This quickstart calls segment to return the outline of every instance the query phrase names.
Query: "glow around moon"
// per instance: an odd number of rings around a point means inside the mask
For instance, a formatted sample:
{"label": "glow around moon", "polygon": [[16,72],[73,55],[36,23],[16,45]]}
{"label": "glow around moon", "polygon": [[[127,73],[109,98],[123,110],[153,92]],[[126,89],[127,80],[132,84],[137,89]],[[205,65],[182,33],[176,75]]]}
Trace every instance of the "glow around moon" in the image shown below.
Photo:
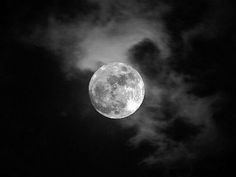
{"label": "glow around moon", "polygon": [[139,108],[143,101],[145,93],[144,83],[139,73],[135,69],[128,65],[123,63],[113,62],[115,63],[110,63],[99,68],[93,75],[90,81],[89,86],[89,93],[92,104],[97,111],[104,116],[109,118],[118,119],[124,118],[129,116],[135,112]]}

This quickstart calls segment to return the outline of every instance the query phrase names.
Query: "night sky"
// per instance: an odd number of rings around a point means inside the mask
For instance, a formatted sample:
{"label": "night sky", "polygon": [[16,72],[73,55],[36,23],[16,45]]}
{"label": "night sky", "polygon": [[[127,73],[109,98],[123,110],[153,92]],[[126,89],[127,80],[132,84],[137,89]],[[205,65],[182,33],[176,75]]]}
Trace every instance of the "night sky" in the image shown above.
{"label": "night sky", "polygon": [[[30,177],[57,176],[74,177],[78,176],[141,177],[203,177],[232,176],[235,171],[234,167],[236,124],[235,91],[236,27],[235,3],[228,0],[125,0],[79,0],[17,1],[8,1],[0,4],[1,42],[0,62],[1,110],[1,158],[0,177]],[[90,101],[88,90],[89,81],[95,71],[102,65],[114,61],[127,63],[136,69],[144,79],[146,96],[138,111],[126,119],[115,120],[104,117],[95,110]]]}

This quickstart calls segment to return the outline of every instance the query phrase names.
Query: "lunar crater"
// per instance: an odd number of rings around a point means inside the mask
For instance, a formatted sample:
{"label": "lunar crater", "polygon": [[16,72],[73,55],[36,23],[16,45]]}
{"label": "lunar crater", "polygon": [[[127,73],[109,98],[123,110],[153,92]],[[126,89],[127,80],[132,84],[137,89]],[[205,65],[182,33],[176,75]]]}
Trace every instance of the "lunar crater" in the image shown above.
{"label": "lunar crater", "polygon": [[138,109],[142,102],[144,98],[144,93],[145,93],[143,81],[139,73],[130,66],[126,64],[122,63],[112,63],[103,66],[96,71],[90,81],[89,86],[89,93],[92,104],[97,111],[101,114],[107,117],[116,119],[123,118],[127,117],[132,114]]}

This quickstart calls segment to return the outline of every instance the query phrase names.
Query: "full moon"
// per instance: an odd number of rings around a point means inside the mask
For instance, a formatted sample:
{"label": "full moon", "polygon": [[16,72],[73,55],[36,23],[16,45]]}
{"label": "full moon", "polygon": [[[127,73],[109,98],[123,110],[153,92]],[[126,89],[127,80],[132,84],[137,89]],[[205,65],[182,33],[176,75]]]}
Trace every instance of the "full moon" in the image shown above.
{"label": "full moon", "polygon": [[127,64],[115,62],[104,65],[97,70],[93,75],[89,83],[89,95],[93,106],[96,110],[98,112],[104,116],[110,118],[115,119],[119,119],[127,117],[134,113],[138,109],[142,103],[144,98],[145,93],[145,89],[143,80],[139,73],[133,68]]}

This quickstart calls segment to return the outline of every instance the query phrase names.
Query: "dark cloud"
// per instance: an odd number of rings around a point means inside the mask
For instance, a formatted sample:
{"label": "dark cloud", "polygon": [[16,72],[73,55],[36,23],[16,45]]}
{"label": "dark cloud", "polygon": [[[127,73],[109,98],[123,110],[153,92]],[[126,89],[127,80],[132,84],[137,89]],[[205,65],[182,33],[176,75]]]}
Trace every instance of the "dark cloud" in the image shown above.
{"label": "dark cloud", "polygon": [[[57,142],[69,143],[58,129],[62,128],[67,137],[71,137],[72,144],[66,145],[65,150],[60,146],[62,152],[72,151],[76,153],[65,153],[76,163],[76,159],[81,157],[85,167],[91,165],[93,169],[97,170],[105,167],[118,170],[108,161],[115,162],[124,169],[132,162],[131,172],[141,167],[150,170],[164,168],[171,173],[171,169],[190,169],[179,174],[191,174],[195,165],[207,158],[211,164],[219,155],[224,161],[223,154],[233,149],[232,141],[234,130],[234,105],[230,98],[235,92],[232,75],[234,70],[232,61],[234,57],[235,37],[232,21],[233,13],[228,1],[224,2],[220,0],[198,1],[149,1],[135,0],[129,1],[108,0],[66,1],[51,1],[46,4],[40,3],[25,5],[18,3],[15,13],[20,15],[10,15],[15,10],[9,3],[10,11],[8,20],[12,22],[6,34],[11,34],[5,39],[4,65],[4,69],[0,75],[4,76],[4,83],[16,81],[18,90],[10,89],[14,93],[10,99],[17,98],[16,105],[22,104],[26,108],[18,107],[7,117],[16,117],[15,112],[32,117],[38,117],[39,124],[32,126],[33,135],[37,136],[35,144],[39,143],[45,150],[48,143],[52,145],[48,152],[52,153],[57,147]],[[101,65],[114,61],[128,63],[139,71],[145,82],[146,94],[143,104],[137,112],[128,118],[116,121],[105,119],[94,110],[88,96],[88,85],[90,77]],[[19,129],[23,137],[26,130],[32,133],[30,128],[26,128],[25,122]],[[20,59],[8,60],[18,55]],[[12,103],[5,101],[9,107],[13,107]],[[48,125],[40,131],[44,124]],[[105,159],[99,163],[97,159]],[[26,136],[30,141],[32,137]],[[62,138],[60,142],[56,137]],[[58,159],[64,158],[62,154]],[[48,162],[54,163],[55,159]],[[9,90],[7,85],[5,91]],[[8,100],[5,95],[4,100]]]}
{"label": "dark cloud", "polygon": [[[194,44],[194,36],[201,36],[205,37],[212,27],[207,26],[214,17],[215,7],[212,7],[211,1],[207,2],[203,1],[191,3],[189,2],[176,3],[172,2],[162,2],[154,3],[152,10],[149,6],[153,3],[147,3],[140,1],[132,1],[128,3],[121,1],[90,1],[88,2],[96,6],[96,10],[89,15],[84,15],[82,19],[76,16],[70,17],[66,20],[55,15],[48,16],[47,27],[40,26],[36,28],[29,40],[52,51],[57,55],[61,56],[64,70],[68,76],[73,75],[78,72],[94,71],[103,64],[111,62],[124,62],[134,66],[140,72],[144,79],[146,88],[146,94],[144,103],[140,110],[129,119],[120,122],[123,127],[135,127],[137,131],[136,135],[130,138],[130,143],[137,147],[144,141],[149,143],[157,149],[143,161],[151,163],[170,161],[172,160],[177,162],[181,157],[190,158],[196,155],[192,147],[197,140],[201,137],[206,138],[210,138],[205,132],[212,131],[212,134],[217,134],[216,128],[212,119],[214,112],[212,105],[219,97],[217,92],[200,97],[192,91],[199,86],[198,82],[194,82],[195,77],[192,72],[194,66],[189,66],[189,73],[187,68],[183,69],[188,62],[183,61],[186,58],[193,58],[198,57],[202,60],[212,56],[196,56],[200,54]],[[196,65],[196,71],[199,72],[199,65]],[[217,28],[216,21],[214,21],[214,28]],[[144,9],[150,9],[151,11],[147,13]],[[204,66],[205,67],[206,62],[202,62]],[[89,116],[89,113],[82,116]],[[217,36],[216,32],[213,37]],[[202,146],[208,145],[203,143]],[[179,68],[183,70],[179,72]]]}

